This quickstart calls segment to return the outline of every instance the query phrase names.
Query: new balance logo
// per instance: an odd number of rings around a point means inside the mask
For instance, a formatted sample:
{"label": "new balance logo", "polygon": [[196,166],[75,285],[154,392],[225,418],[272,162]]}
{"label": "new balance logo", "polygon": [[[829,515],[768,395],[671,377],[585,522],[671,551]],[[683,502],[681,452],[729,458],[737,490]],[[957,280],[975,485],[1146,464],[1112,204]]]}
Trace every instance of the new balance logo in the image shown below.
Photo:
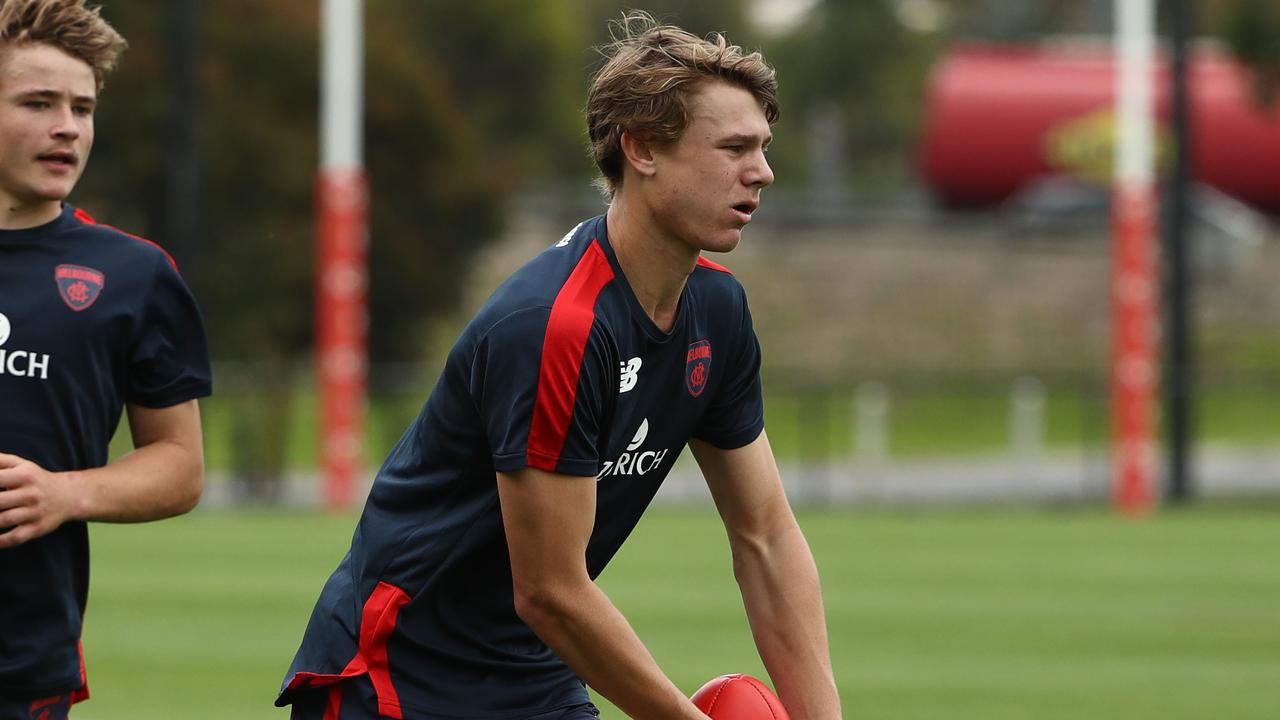
{"label": "new balance logo", "polygon": [[567,246],[571,241],[573,236],[584,223],[585,221],[579,223],[557,242],[554,246],[558,248]]}
{"label": "new balance logo", "polygon": [[642,360],[639,356],[620,363],[621,375],[619,389],[619,393],[625,393],[633,389],[636,385],[638,381],[638,372],[642,365]]}

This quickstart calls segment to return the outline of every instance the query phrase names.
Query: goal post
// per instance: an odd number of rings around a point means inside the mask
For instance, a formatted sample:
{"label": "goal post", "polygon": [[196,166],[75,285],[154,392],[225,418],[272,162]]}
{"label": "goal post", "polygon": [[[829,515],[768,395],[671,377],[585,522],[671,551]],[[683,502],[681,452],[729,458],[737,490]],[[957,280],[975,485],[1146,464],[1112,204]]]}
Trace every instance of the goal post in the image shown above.
{"label": "goal post", "polygon": [[1126,514],[1139,515],[1150,511],[1156,498],[1155,400],[1158,383],[1158,305],[1159,291],[1156,248],[1158,205],[1153,165],[1154,105],[1153,39],[1154,9],[1152,0],[1115,0],[1117,71],[1116,100],[1117,131],[1115,168],[1112,195],[1112,350],[1111,373],[1112,437],[1112,493],[1115,506]]}

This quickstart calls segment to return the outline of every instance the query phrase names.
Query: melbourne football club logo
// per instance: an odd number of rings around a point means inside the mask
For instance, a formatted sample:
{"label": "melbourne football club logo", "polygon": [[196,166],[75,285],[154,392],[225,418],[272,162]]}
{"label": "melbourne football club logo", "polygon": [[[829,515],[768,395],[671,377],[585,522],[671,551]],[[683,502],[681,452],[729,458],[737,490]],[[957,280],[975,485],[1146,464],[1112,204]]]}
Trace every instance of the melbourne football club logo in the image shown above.
{"label": "melbourne football club logo", "polygon": [[97,270],[81,266],[64,264],[55,268],[55,279],[59,293],[66,304],[74,311],[82,311],[94,304],[103,289],[105,278],[103,273]]}
{"label": "melbourne football club logo", "polygon": [[699,397],[705,389],[709,374],[712,357],[710,340],[699,340],[690,345],[687,354],[685,377],[686,388],[693,397]]}

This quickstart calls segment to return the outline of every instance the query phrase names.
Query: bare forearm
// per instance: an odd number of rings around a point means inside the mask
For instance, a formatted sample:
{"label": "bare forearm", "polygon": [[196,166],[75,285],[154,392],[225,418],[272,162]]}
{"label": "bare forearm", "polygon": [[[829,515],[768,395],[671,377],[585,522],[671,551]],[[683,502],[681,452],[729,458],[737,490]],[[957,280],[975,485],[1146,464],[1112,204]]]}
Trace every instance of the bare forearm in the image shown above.
{"label": "bare forearm", "polygon": [[110,522],[142,522],[180,515],[194,508],[200,497],[203,480],[203,460],[200,453],[175,442],[158,441],[139,448],[104,467],[68,473],[66,479],[75,489],[74,519]]}
{"label": "bare forearm", "polygon": [[587,684],[610,700],[629,717],[638,720],[678,720],[682,718],[706,720],[704,716],[663,673],[623,616],[594,583],[587,583],[573,591],[558,593],[542,602],[532,601],[521,605],[521,615],[547,644],[554,649]]}
{"label": "bare forearm", "polygon": [[760,542],[738,542],[734,548],[734,567],[756,643],[781,699],[794,720],[834,720],[841,717],[840,705],[831,665],[825,619],[817,569],[807,543],[798,527],[792,527]]}

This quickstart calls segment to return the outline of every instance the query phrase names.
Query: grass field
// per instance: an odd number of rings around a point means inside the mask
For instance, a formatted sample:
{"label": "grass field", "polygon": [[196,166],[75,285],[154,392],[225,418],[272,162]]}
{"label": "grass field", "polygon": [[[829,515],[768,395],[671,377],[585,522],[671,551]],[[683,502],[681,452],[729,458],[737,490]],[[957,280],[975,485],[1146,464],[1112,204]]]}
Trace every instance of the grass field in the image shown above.
{"label": "grass field", "polygon": [[[1099,510],[976,509],[806,512],[800,516],[822,568],[834,661],[848,718],[960,719],[1268,719],[1280,717],[1280,600],[1280,505],[1202,507],[1129,522]],[[94,565],[85,641],[93,698],[74,713],[76,720],[227,719],[285,718],[288,712],[270,707],[278,683],[292,656],[315,595],[350,539],[354,517],[265,512],[207,512],[147,526],[93,526]],[[714,675],[737,671],[761,674],[732,579],[722,529],[708,510],[655,509],[600,580],[671,677],[689,693]],[[604,718],[623,717],[602,702]]]}

